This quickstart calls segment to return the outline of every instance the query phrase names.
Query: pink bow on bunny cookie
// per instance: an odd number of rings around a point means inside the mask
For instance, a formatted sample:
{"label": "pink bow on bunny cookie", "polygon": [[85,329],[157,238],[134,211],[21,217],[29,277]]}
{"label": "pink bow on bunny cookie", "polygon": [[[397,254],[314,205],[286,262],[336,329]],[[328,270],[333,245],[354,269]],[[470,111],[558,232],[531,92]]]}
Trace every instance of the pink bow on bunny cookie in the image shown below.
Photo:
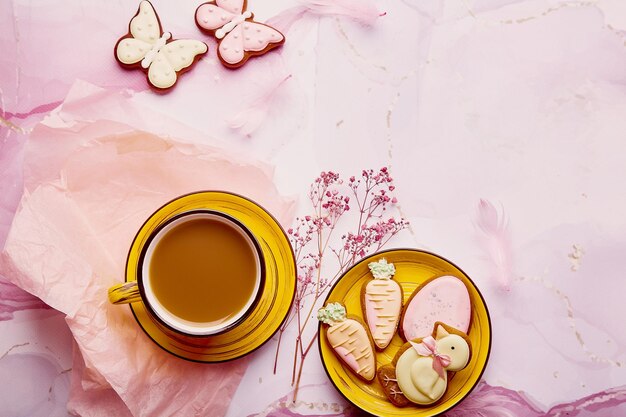
{"label": "pink bow on bunny cookie", "polygon": [[438,353],[436,347],[437,344],[435,339],[431,336],[427,336],[427,337],[423,339],[421,343],[409,342],[415,350],[420,356],[433,356],[433,368],[441,378],[444,378],[444,369],[450,365],[451,361],[449,356]]}

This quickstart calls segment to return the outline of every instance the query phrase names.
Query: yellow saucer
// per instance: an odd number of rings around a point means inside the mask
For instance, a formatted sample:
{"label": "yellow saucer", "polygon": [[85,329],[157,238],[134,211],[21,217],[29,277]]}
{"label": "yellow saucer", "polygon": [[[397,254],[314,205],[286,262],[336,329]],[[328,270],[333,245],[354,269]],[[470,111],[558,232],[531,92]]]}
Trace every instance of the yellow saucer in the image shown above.
{"label": "yellow saucer", "polygon": [[[483,298],[474,284],[461,269],[443,258],[429,252],[407,249],[398,249],[377,253],[360,261],[344,274],[333,287],[324,303],[339,302],[345,305],[348,315],[353,315],[363,319],[361,303],[361,286],[373,278],[367,264],[384,258],[395,265],[396,273],[393,279],[400,283],[404,293],[405,303],[417,286],[432,277],[444,275],[454,275],[465,283],[469,291],[472,308],[471,324],[468,333],[472,349],[472,356],[468,365],[464,370],[455,373],[449,382],[447,391],[439,402],[431,406],[410,406],[403,408],[395,407],[386,397],[377,379],[369,383],[364,382],[340,361],[327,341],[323,327],[320,324],[318,340],[321,358],[326,371],[332,383],[345,398],[357,407],[376,416],[387,417],[405,416],[422,417],[430,417],[446,412],[466,397],[479,381],[488,360],[491,344],[491,326],[489,314]],[[398,350],[404,343],[397,333],[384,351],[376,351],[377,367],[390,363]]]}
{"label": "yellow saucer", "polygon": [[157,345],[176,356],[188,360],[207,363],[222,362],[239,358],[258,348],[272,337],[284,320],[291,307],[295,293],[296,279],[296,269],[295,260],[289,240],[278,222],[263,208],[246,198],[226,192],[208,191],[185,195],[167,203],[150,216],[138,232],[130,248],[126,266],[126,281],[136,281],[138,265],[141,250],[152,233],[160,224],[179,213],[191,210],[202,209],[216,210],[227,214],[238,220],[254,234],[263,252],[266,273],[265,284],[257,304],[246,318],[240,324],[221,334],[197,339],[197,343],[183,343],[170,337],[159,329],[149,315],[141,302],[131,304],[131,309],[136,319],[144,331]]}

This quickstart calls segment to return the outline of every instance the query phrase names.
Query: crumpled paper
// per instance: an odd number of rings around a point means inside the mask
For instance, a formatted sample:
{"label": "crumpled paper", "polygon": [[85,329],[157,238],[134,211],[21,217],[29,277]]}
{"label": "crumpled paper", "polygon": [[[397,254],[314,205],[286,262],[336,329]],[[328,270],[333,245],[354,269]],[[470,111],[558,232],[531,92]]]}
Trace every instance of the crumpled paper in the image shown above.
{"label": "crumpled paper", "polygon": [[207,146],[170,139],[167,135],[172,133],[199,143],[208,139],[163,115],[146,109],[125,93],[104,90],[79,82],[73,88],[62,107],[35,128],[26,146],[24,162],[24,194],[10,230],[0,264],[0,272],[14,283],[63,313],[76,342],[69,411],[82,416],[222,416],[249,362],[249,357],[223,364],[198,364],[176,358],[155,345],[142,331],[127,306],[112,306],[107,301],[107,287],[124,280],[124,266],[128,249],[136,232],[147,217],[164,203],[179,195],[198,190],[217,189],[240,193],[258,202],[285,224],[291,219],[293,203],[280,196],[273,184],[271,168],[248,158]]}

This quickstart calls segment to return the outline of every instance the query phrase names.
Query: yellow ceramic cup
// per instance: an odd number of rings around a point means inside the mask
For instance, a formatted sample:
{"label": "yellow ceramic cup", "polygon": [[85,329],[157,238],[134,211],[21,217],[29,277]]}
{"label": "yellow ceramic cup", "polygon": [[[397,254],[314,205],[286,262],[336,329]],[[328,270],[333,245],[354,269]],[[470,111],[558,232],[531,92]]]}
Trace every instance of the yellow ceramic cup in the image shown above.
{"label": "yellow ceramic cup", "polygon": [[[264,286],[265,274],[265,264],[262,251],[258,242],[253,233],[237,219],[225,213],[213,210],[197,209],[180,213],[166,219],[156,227],[140,249],[139,259],[136,271],[137,281],[133,280],[111,287],[108,292],[109,301],[114,304],[142,303],[151,319],[156,323],[159,329],[171,337],[184,343],[192,338],[212,336],[225,332],[240,323],[250,312],[254,307]],[[192,220],[204,219],[222,223],[230,228],[233,233],[238,233],[251,250],[256,268],[256,274],[252,293],[245,303],[244,307],[232,312],[218,322],[205,323],[186,320],[171,312],[156,295],[152,285],[150,264],[154,259],[155,248],[167,234],[186,224]],[[213,279],[208,275],[206,279]],[[224,277],[215,277],[216,280]]]}

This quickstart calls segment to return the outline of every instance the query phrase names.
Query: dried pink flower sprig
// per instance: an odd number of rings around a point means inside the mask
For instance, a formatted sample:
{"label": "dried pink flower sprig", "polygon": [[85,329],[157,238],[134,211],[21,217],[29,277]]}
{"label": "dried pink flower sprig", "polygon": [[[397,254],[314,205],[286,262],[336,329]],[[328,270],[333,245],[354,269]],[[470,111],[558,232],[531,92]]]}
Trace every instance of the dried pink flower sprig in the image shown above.
{"label": "dried pink flower sprig", "polygon": [[380,220],[372,225],[363,224],[359,234],[349,233],[341,237],[345,242],[344,246],[339,252],[335,252],[340,260],[345,256],[351,256],[352,259],[365,257],[369,252],[375,252],[379,250],[397,233],[408,226],[408,222],[403,219],[397,221],[393,218],[385,220]]}
{"label": "dried pink flower sprig", "polygon": [[[349,268],[368,254],[380,250],[399,232],[408,227],[408,221],[388,216],[389,211],[398,201],[392,194],[395,188],[393,181],[387,166],[377,171],[371,169],[362,171],[360,177],[352,176],[345,182],[338,173],[330,171],[321,173],[310,186],[309,197],[312,208],[311,214],[296,219],[294,226],[287,231],[296,257],[298,280],[293,309],[279,331],[274,370],[276,374],[279,349],[284,331],[293,323],[297,323],[297,335],[295,343],[292,377],[294,387],[294,402],[296,398],[304,361],[317,336],[317,332],[305,343],[303,339],[314,309],[319,299],[337,279]],[[335,255],[336,271],[332,276],[322,276],[322,267],[328,272],[328,249]],[[354,229],[338,237],[335,231],[342,218],[343,225],[352,219]],[[353,212],[354,216],[345,216],[349,212]]]}

